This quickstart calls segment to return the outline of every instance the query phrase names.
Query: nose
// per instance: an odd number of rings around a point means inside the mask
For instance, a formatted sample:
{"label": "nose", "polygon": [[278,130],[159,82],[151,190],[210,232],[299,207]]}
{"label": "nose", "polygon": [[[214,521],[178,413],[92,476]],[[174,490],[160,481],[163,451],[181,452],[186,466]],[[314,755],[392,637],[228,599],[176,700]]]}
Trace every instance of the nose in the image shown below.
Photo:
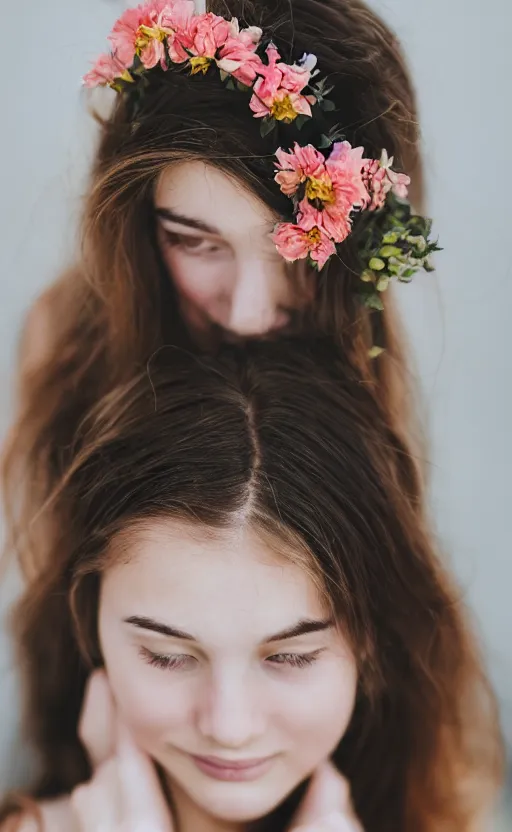
{"label": "nose", "polygon": [[231,332],[244,337],[258,336],[267,333],[279,325],[283,316],[278,304],[278,294],[281,290],[283,280],[285,280],[284,268],[277,267],[275,262],[254,256],[238,264],[237,275],[233,292],[227,327]]}
{"label": "nose", "polygon": [[264,718],[261,703],[257,703],[254,689],[251,689],[250,679],[239,673],[224,673],[212,679],[210,683],[203,691],[203,697],[198,716],[198,730],[214,747],[232,750],[250,749],[255,739],[261,736],[264,730]]}

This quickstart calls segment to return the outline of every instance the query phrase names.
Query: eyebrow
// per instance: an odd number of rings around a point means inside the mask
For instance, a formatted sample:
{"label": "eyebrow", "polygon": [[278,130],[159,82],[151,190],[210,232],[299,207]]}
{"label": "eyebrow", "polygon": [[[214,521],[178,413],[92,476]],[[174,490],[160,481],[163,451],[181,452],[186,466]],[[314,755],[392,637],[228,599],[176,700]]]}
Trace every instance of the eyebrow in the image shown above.
{"label": "eyebrow", "polygon": [[[299,637],[310,633],[323,631],[334,627],[334,622],[331,618],[323,620],[314,620],[308,619],[302,620],[291,627],[274,634],[264,639],[261,643],[266,644],[272,642],[278,642]],[[123,620],[124,622],[137,628],[154,632],[173,638],[188,641],[198,641],[193,635],[163,623],[147,617],[131,616]]]}
{"label": "eyebrow", "polygon": [[220,231],[216,228],[196,219],[191,218],[174,212],[164,207],[155,207],[155,213],[159,218],[179,224],[193,229],[217,236],[222,236]]}

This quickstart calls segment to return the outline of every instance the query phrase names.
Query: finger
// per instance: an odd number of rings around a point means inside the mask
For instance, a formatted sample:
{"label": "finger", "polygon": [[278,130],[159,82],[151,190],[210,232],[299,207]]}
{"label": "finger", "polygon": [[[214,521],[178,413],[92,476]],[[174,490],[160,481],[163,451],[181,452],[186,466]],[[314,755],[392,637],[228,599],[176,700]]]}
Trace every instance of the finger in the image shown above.
{"label": "finger", "polygon": [[116,709],[106,674],[103,670],[96,670],[91,675],[88,681],[85,693],[83,706],[78,728],[78,733],[88,755],[93,769],[97,768],[114,753],[116,736]]}
{"label": "finger", "polygon": [[294,818],[291,829],[295,832],[296,828],[324,822],[327,818],[331,819],[336,814],[350,818],[353,817],[348,781],[338,771],[331,762],[326,762],[315,771],[303,800]]}
{"label": "finger", "polygon": [[120,828],[122,817],[122,808],[119,784],[117,776],[117,763],[113,760],[109,760],[98,768],[92,781],[76,788],[71,795],[70,804],[80,832],[109,832]]}
{"label": "finger", "polygon": [[130,731],[118,714],[117,719],[116,759],[118,767],[120,788],[122,793],[123,815],[136,827],[139,822],[142,828],[159,830],[159,832],[172,832],[172,821],[170,811],[161,787],[155,767],[148,755],[138,747]]}

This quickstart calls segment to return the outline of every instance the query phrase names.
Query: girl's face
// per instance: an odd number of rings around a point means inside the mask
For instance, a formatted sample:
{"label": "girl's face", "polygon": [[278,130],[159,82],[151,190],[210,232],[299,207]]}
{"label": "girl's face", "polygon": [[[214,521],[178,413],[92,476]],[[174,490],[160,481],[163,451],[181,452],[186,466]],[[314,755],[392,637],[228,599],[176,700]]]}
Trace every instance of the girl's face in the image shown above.
{"label": "girl's face", "polygon": [[122,542],[121,555],[106,572],[102,582],[99,616],[100,641],[108,676],[120,712],[141,747],[167,772],[177,812],[193,811],[196,816],[237,823],[262,818],[283,801],[286,796],[332,754],[346,730],[354,705],[357,678],[355,659],[342,633],[335,627],[312,578],[303,569],[275,555],[252,530],[214,531],[169,520],[154,520]]}
{"label": "girl's face", "polygon": [[155,193],[155,207],[158,224],[158,239],[163,258],[176,286],[180,298],[183,317],[193,333],[203,338],[213,331],[219,331],[229,339],[259,336],[285,329],[289,325],[293,312],[312,297],[312,285],[298,297],[285,270],[285,264],[270,237],[277,219],[268,207],[224,173],[199,161],[173,164],[160,176]]}

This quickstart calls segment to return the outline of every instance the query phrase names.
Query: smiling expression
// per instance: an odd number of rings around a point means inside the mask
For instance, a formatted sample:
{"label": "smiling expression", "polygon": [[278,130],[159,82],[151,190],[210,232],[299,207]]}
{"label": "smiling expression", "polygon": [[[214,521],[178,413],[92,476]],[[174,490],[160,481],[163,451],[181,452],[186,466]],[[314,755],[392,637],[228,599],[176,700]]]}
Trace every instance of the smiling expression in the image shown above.
{"label": "smiling expression", "polygon": [[277,555],[251,530],[215,531],[168,520],[155,520],[140,530],[133,530],[123,544],[123,557],[107,569],[102,582],[99,623],[101,645],[110,682],[120,710],[139,743],[165,770],[177,805],[187,801],[207,816],[240,823],[261,817],[271,811],[336,748],[351,718],[356,690],[356,663],[348,644],[332,620],[313,579],[306,570]]}

